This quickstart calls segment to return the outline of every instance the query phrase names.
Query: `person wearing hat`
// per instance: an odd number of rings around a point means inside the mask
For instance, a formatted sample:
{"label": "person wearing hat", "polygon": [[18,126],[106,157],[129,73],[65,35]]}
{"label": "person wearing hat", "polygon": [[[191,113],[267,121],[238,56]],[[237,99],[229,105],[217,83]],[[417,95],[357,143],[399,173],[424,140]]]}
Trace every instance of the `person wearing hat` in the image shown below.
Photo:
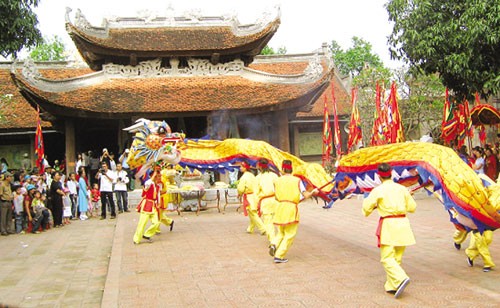
{"label": "person wearing hat", "polygon": [[[143,238],[149,243],[153,242],[151,238],[156,232],[160,223],[158,217],[158,206],[160,201],[161,183],[162,183],[160,170],[155,168],[150,177],[144,184],[144,187],[142,193],[142,199],[138,205],[136,210],[140,213],[140,217],[133,239],[134,244],[139,244]],[[150,226],[144,233],[144,230],[148,221],[152,221]]]}
{"label": "person wearing hat", "polygon": [[16,233],[12,229],[12,206],[13,194],[11,188],[11,184],[13,177],[11,173],[7,171],[4,174],[4,179],[0,185],[0,227],[1,235],[5,236],[11,234]]}
{"label": "person wearing hat", "polygon": [[312,196],[317,193],[317,188],[311,191],[307,191],[305,186],[299,177],[293,176],[292,161],[283,159],[282,166],[283,175],[275,180],[274,184],[275,196],[277,203],[273,220],[274,225],[277,227],[277,232],[273,239],[269,248],[269,254],[274,257],[274,263],[285,263],[289,261],[285,257],[295,238],[297,233],[300,218],[298,208],[298,204],[302,201]]}
{"label": "person wearing hat", "polygon": [[274,183],[278,177],[277,174],[269,170],[269,161],[265,158],[263,158],[258,161],[257,166],[259,173],[256,177],[257,186],[256,195],[258,202],[258,212],[263,222],[269,242],[271,243],[275,234],[275,230],[273,222],[273,217],[277,203],[275,198]]}
{"label": "person wearing hat", "polygon": [[240,166],[240,170],[243,174],[238,182],[237,189],[239,196],[242,196],[243,204],[243,209],[245,216],[249,216],[249,224],[247,228],[247,233],[252,234],[255,228],[257,228],[261,235],[265,235],[265,229],[262,221],[257,212],[257,201],[254,193],[256,190],[256,185],[257,185],[255,176],[250,171],[250,166],[247,162],[243,161]]}
{"label": "person wearing hat", "polygon": [[394,294],[395,298],[399,298],[410,281],[409,277],[401,266],[403,254],[407,246],[415,244],[415,239],[410,224],[409,220],[406,216],[407,212],[412,213],[416,210],[416,203],[407,188],[399,184],[392,181],[392,168],[388,163],[383,163],[378,166],[378,175],[381,179],[382,183],[373,189],[368,196],[363,202],[362,207],[362,211],[365,216],[369,216],[377,208],[380,218],[376,234],[378,239],[378,247],[380,247],[381,258],[380,260],[387,274],[384,287],[387,293]]}

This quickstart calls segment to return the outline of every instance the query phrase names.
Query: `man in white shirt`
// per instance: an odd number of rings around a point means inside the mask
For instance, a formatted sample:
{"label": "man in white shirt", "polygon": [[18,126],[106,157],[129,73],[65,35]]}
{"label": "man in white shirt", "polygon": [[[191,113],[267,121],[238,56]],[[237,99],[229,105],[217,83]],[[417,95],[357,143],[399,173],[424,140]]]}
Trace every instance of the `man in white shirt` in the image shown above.
{"label": "man in white shirt", "polygon": [[70,193],[70,198],[72,206],[71,207],[71,219],[76,219],[78,215],[78,211],[77,196],[78,193],[77,188],[78,183],[76,181],[76,175],[73,171],[69,174],[69,178],[66,183],[66,187],[67,187]]}
{"label": "man in white shirt", "polygon": [[127,184],[129,183],[129,179],[127,173],[123,168],[121,163],[116,163],[116,181],[114,189],[116,195],[119,213],[129,212],[128,205],[128,201]]}
{"label": "man in white shirt", "polygon": [[115,206],[113,198],[113,184],[116,180],[114,172],[109,169],[106,162],[102,162],[102,166],[97,173],[96,177],[100,182],[101,204],[101,220],[106,219],[106,210],[109,205],[111,214],[111,219],[115,219],[116,215]]}

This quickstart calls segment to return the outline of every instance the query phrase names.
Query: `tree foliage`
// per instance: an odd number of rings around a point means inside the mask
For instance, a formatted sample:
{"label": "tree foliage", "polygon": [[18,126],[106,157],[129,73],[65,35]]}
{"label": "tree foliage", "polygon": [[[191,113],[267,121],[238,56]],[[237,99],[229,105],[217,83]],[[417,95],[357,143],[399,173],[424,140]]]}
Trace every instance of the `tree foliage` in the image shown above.
{"label": "tree foliage", "polygon": [[282,46],[277,49],[277,51],[276,51],[271,47],[267,45],[262,49],[260,55],[275,55],[275,54],[279,55],[283,55],[287,53],[287,51],[286,47]]}
{"label": "tree foliage", "polygon": [[412,67],[417,68],[427,74],[438,73],[444,85],[453,90],[458,99],[468,98],[478,91],[484,98],[499,93],[500,87],[500,0],[476,0],[472,1],[454,0],[390,0],[386,7],[389,14],[389,19],[395,24],[389,39],[390,49],[392,57],[407,62]]}
{"label": "tree foliage", "polygon": [[53,36],[55,37],[49,38],[44,37],[42,43],[38,45],[30,51],[30,56],[33,60],[38,61],[62,61],[66,60],[67,56],[65,54],[65,46],[61,39],[57,36]]}
{"label": "tree foliage", "polygon": [[383,63],[378,55],[372,51],[372,45],[363,39],[355,36],[356,37],[352,37],[352,47],[344,51],[334,39],[332,42],[330,48],[332,52],[335,63],[338,69],[342,74],[354,77],[361,73],[361,72],[366,66],[378,68],[383,67]]}
{"label": "tree foliage", "polygon": [[[331,47],[334,62],[342,73],[352,77],[352,86],[358,88],[357,105],[360,114],[364,145],[369,143],[376,114],[375,100],[377,82],[385,93],[390,89],[392,81],[396,81],[398,89],[398,100],[403,126],[404,133],[406,139],[417,139],[424,134],[430,132],[436,125],[440,125],[442,115],[444,88],[436,74],[427,76],[415,70],[404,68],[393,71],[385,67],[379,56],[372,51],[370,44],[359,38],[353,37],[353,46],[347,50],[342,50],[334,40]],[[383,101],[388,97],[382,96]]]}
{"label": "tree foliage", "polygon": [[16,56],[19,51],[24,47],[28,47],[33,46],[40,42],[42,37],[40,32],[37,27],[38,21],[36,14],[32,11],[32,7],[37,7],[39,0],[0,0],[0,53],[3,57]]}

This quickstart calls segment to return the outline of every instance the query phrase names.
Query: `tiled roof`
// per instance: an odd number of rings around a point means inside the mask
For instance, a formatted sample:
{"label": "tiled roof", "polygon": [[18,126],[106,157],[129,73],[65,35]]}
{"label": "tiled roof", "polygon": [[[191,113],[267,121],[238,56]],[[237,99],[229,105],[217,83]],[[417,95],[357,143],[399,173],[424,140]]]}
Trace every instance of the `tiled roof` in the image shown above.
{"label": "tiled roof", "polygon": [[351,100],[350,96],[348,92],[342,84],[340,80],[334,76],[330,84],[320,97],[315,102],[311,111],[306,113],[307,112],[301,112],[297,113],[297,118],[301,119],[318,118],[322,118],[324,111],[324,96],[326,95],[327,99],[327,103],[329,114],[333,115],[332,84],[334,87],[335,97],[337,104],[337,111],[338,115],[350,115],[351,111]]}
{"label": "tiled roof", "polygon": [[[129,78],[121,78],[109,79],[96,85],[86,86],[70,91],[60,92],[50,92],[36,87],[26,80],[20,72],[15,76],[19,81],[23,89],[37,97],[43,108],[52,113],[62,113],[71,112],[75,114],[82,112],[89,116],[96,116],[103,113],[120,117],[128,117],[132,114],[143,113],[198,113],[205,114],[215,110],[236,110],[260,112],[286,108],[296,108],[306,104],[302,99],[319,90],[323,84],[329,80],[331,72],[325,69],[321,77],[316,82],[299,84],[259,82],[236,76],[192,77]],[[306,65],[303,61],[289,64],[280,63],[276,65],[270,63],[255,65],[266,72],[301,72]],[[74,69],[62,70],[46,70],[40,69],[40,73],[46,78],[52,78],[58,76],[74,76],[83,71]]]}
{"label": "tiled roof", "polygon": [[232,77],[219,77],[205,78],[201,77],[185,78],[131,79],[115,79],[96,86],[92,86],[68,92],[44,92],[24,82],[25,87],[43,99],[61,107],[93,113],[114,113],[121,114],[148,113],[209,112],[215,110],[245,110],[276,107],[280,109],[279,104],[298,99],[320,85],[324,80],[313,84],[299,85],[258,83],[234,76]]}
{"label": "tiled roof", "polygon": [[[209,27],[171,27],[127,28],[110,28],[108,36],[104,37],[95,36],[83,31],[79,28],[70,23],[66,24],[69,33],[82,38],[88,43],[101,47],[119,50],[140,51],[182,51],[205,50],[219,50],[221,51],[246,45],[259,40],[266,36],[275,34],[281,20],[277,19],[258,32],[243,36],[236,36],[233,32],[231,26]],[[79,49],[79,43],[73,38]]]}
{"label": "tiled roof", "polygon": [[303,62],[285,62],[269,63],[271,62],[261,63],[255,62],[249,65],[249,68],[256,70],[265,72],[273,74],[282,75],[286,74],[288,75],[299,74],[303,72],[306,68],[310,62],[305,61]]}
{"label": "tiled roof", "polygon": [[[28,129],[36,129],[36,111],[24,98],[20,93],[18,89],[13,82],[10,76],[10,69],[0,69],[0,96],[11,94],[12,96],[9,104],[2,104],[0,111],[1,118],[0,121],[0,130],[7,130],[12,131]],[[42,121],[42,127],[52,127],[49,122]]]}

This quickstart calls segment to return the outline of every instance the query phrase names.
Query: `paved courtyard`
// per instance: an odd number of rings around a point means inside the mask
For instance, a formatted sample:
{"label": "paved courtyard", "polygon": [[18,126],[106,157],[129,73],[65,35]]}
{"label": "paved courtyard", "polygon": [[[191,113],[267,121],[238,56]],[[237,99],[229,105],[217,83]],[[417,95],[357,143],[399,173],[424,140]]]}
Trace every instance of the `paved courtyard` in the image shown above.
{"label": "paved courtyard", "polygon": [[[116,220],[73,221],[71,225],[39,234],[13,235],[0,238],[0,306],[21,307],[333,307],[500,307],[500,268],[488,273],[482,273],[482,261],[477,259],[473,268],[468,267],[463,249],[457,252],[452,244],[453,228],[441,204],[435,199],[419,195],[417,213],[409,215],[417,240],[417,245],[408,247],[402,264],[412,280],[402,297],[397,300],[382,290],[386,275],[379,261],[379,251],[376,245],[375,232],[378,216],[364,218],[361,213],[361,199],[354,198],[337,203],[331,210],[325,210],[313,200],[301,205],[301,222],[298,235],[287,257],[291,260],[285,264],[274,264],[268,253],[265,236],[245,234],[247,218],[236,211],[236,205],[230,204],[223,215],[213,208],[202,211],[198,217],[195,213],[170,213],[175,220],[175,231],[171,232],[163,225],[163,233],[154,238],[154,243],[133,244],[132,239],[138,217],[136,212],[120,214]],[[500,246],[495,238],[490,248],[493,259],[500,263]],[[137,204],[137,191],[131,197],[131,204]]]}

